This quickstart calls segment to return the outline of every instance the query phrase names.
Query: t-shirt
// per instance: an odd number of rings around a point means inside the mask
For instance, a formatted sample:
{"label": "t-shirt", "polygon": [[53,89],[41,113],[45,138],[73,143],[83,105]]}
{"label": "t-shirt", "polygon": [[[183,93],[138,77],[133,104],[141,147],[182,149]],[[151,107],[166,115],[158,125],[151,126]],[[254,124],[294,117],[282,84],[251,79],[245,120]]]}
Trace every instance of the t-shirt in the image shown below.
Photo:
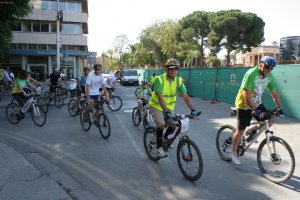
{"label": "t-shirt", "polygon": [[23,88],[27,86],[29,82],[26,78],[26,80],[22,80],[18,78],[17,78],[11,92],[14,93],[22,93],[21,89],[20,88],[20,87]]}
{"label": "t-shirt", "polygon": [[81,76],[80,82],[80,86],[84,87],[86,85],[86,81],[87,77],[85,76]]}
{"label": "t-shirt", "polygon": [[[114,74],[112,74],[107,78],[106,83],[106,87],[108,88],[112,88],[113,84],[117,79]],[[108,80],[110,81],[109,85],[107,81]]]}
{"label": "t-shirt", "polygon": [[51,73],[49,76],[51,85],[57,85],[58,83],[58,81],[61,76],[57,73]]}
{"label": "t-shirt", "polygon": [[149,100],[151,96],[151,92],[152,92],[150,88],[149,87],[145,88],[142,86],[141,86],[138,91],[138,93],[139,93],[141,98],[143,98],[147,100]]}
{"label": "t-shirt", "polygon": [[244,99],[243,90],[244,89],[250,91],[250,94],[252,98],[253,103],[257,106],[261,104],[262,102],[262,96],[265,89],[266,88],[271,92],[275,90],[276,90],[275,82],[273,77],[270,73],[267,77],[264,77],[264,78],[260,75],[258,66],[255,67],[250,69],[249,69],[244,76],[242,83],[236,98],[235,103],[236,107],[242,109],[250,109],[250,108],[246,103]]}
{"label": "t-shirt", "polygon": [[106,83],[105,82],[104,78],[102,74],[100,75],[96,75],[95,72],[90,72],[88,76],[87,75],[86,85],[89,85],[90,87],[89,94],[92,95],[99,95],[99,89],[103,86],[101,85]]}

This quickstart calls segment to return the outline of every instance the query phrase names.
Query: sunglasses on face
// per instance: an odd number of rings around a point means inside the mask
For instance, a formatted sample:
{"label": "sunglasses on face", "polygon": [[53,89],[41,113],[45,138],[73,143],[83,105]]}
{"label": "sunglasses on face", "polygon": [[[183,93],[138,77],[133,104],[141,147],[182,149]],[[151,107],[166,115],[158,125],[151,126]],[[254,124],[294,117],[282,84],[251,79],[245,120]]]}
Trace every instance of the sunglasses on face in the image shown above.
{"label": "sunglasses on face", "polygon": [[269,70],[273,70],[273,67],[269,65],[264,65],[265,69]]}
{"label": "sunglasses on face", "polygon": [[168,70],[172,71],[176,70],[177,72],[178,68],[168,68]]}

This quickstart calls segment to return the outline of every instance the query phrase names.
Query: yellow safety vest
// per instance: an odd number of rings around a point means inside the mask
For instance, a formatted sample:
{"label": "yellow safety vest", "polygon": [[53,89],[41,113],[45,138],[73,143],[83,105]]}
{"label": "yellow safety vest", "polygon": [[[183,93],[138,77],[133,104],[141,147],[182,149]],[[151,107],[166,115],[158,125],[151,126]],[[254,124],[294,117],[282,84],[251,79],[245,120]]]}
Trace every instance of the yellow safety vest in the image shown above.
{"label": "yellow safety vest", "polygon": [[[165,102],[167,107],[170,111],[174,110],[176,102],[177,93],[179,86],[180,86],[184,83],[183,82],[181,77],[175,77],[173,81],[171,81],[171,83],[167,80],[167,76],[168,75],[164,74],[163,75],[156,77],[160,82],[162,86],[163,90],[163,98]],[[153,92],[150,99],[149,104],[150,106],[155,108],[161,111],[164,111],[159,103],[157,94],[154,92]]]}

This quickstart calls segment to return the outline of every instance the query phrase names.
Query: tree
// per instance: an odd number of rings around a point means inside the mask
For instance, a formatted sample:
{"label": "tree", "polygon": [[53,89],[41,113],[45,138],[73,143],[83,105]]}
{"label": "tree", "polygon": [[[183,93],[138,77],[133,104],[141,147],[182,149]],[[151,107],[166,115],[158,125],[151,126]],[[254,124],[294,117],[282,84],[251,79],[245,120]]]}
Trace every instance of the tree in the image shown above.
{"label": "tree", "polygon": [[0,60],[4,59],[4,56],[6,55],[8,48],[9,50],[10,43],[12,36],[12,28],[17,25],[17,24],[21,18],[22,18],[26,15],[31,11],[30,5],[29,4],[30,0],[20,0],[16,1],[6,1],[8,2],[2,1],[0,4],[0,56]]}
{"label": "tree", "polygon": [[[197,49],[199,51],[200,60],[200,64],[201,68],[203,66],[204,52],[205,48],[207,48],[208,44],[208,36],[211,30],[209,26],[209,18],[210,12],[198,11],[196,11],[191,14],[187,15],[187,16],[182,18],[179,22],[181,26],[182,30],[181,34],[182,38],[185,42],[190,43],[190,46],[189,51],[194,53]],[[196,49],[192,49],[195,45]]]}
{"label": "tree", "polygon": [[119,64],[122,66],[120,67],[124,67],[125,63],[125,59],[124,55],[128,48],[129,42],[129,40],[126,35],[122,34],[120,35],[119,35],[114,39],[113,46],[113,51],[119,61]]}
{"label": "tree", "polygon": [[227,51],[226,60],[228,66],[230,63],[230,51],[238,49],[245,51],[246,50],[250,51],[251,47],[256,47],[264,41],[264,28],[265,24],[263,20],[255,14],[251,13],[244,13],[239,10],[227,10],[225,11],[220,11],[213,14],[209,16],[210,27],[212,30],[209,35],[209,45],[217,50],[221,49],[223,46]]}

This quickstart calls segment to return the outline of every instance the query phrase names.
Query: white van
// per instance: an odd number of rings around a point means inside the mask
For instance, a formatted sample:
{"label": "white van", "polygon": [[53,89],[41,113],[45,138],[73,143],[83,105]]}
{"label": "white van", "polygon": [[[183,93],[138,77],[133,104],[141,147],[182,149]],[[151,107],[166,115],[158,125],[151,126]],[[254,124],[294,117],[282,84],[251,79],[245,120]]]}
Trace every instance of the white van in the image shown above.
{"label": "white van", "polygon": [[124,70],[122,75],[121,82],[122,85],[134,85],[138,86],[139,84],[139,75],[137,71],[138,70],[132,69],[127,69],[129,70]]}

